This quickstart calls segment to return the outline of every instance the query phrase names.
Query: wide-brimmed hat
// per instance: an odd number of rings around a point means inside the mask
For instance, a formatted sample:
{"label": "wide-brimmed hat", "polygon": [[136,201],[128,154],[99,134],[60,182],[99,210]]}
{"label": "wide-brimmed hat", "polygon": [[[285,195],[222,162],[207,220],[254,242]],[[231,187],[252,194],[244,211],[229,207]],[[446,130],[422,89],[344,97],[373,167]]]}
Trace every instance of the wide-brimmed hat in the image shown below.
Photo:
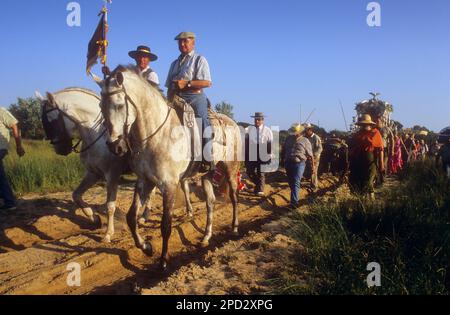
{"label": "wide-brimmed hat", "polygon": [[138,46],[137,49],[128,53],[131,58],[136,59],[137,55],[140,54],[147,55],[150,59],[150,61],[154,61],[158,59],[158,57],[154,54],[152,53],[150,48],[146,46],[140,45],[142,46]]}
{"label": "wide-brimmed hat", "polygon": [[255,115],[251,116],[251,118],[264,118],[268,116],[266,116],[261,112],[256,112]]}
{"label": "wide-brimmed hat", "polygon": [[291,135],[298,135],[302,133],[305,129],[305,127],[299,123],[295,123],[289,128],[288,133]]}
{"label": "wide-brimmed hat", "polygon": [[310,123],[306,123],[303,125],[305,130],[312,129],[313,129],[313,127]]}
{"label": "wide-brimmed hat", "polygon": [[376,125],[376,123],[372,121],[372,119],[370,115],[369,114],[365,114],[360,117],[359,118],[357,123],[355,124],[358,125]]}
{"label": "wide-brimmed hat", "polygon": [[196,35],[192,32],[182,32],[178,34],[175,38],[175,40],[179,40],[184,39],[191,38],[195,39],[196,37]]}

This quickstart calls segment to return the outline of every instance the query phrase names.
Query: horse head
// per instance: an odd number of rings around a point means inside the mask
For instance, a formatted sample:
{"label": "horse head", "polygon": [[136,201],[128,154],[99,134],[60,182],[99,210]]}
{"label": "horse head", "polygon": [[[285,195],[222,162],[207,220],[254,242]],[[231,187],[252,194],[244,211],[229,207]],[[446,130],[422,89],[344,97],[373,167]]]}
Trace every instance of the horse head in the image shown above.
{"label": "horse head", "polygon": [[128,85],[126,83],[129,73],[126,68],[119,66],[109,77],[99,84],[102,89],[102,95],[101,108],[106,127],[109,133],[109,139],[107,143],[110,150],[113,153],[120,156],[124,156],[129,150],[129,148],[127,140],[132,126],[137,118],[137,109],[135,104],[129,95],[127,89]]}
{"label": "horse head", "polygon": [[47,97],[45,98],[41,96],[37,91],[36,96],[41,104],[41,121],[47,138],[54,147],[55,151],[58,155],[62,155],[66,156],[72,152],[72,135],[76,130],[76,124],[66,116],[64,114],[58,105],[53,94],[47,92]]}

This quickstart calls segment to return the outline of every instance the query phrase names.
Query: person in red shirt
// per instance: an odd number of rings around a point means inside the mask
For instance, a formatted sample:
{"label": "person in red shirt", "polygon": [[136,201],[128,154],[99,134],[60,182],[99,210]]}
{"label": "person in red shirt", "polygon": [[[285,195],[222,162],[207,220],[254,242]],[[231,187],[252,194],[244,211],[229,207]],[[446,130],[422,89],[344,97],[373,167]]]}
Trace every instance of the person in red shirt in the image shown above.
{"label": "person in red shirt", "polygon": [[374,186],[377,174],[377,169],[381,172],[385,171],[384,163],[383,140],[381,134],[377,128],[370,115],[363,115],[358,121],[357,125],[360,126],[360,130],[355,134],[353,136],[350,141],[350,149],[349,153],[350,167],[349,181],[352,189],[354,192],[369,195],[371,199],[374,199]]}

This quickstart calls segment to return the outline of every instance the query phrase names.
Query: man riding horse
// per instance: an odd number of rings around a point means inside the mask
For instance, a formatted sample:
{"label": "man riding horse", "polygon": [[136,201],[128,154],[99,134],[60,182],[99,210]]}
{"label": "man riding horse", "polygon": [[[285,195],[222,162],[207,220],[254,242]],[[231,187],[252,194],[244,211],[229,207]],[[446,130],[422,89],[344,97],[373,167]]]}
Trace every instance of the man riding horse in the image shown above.
{"label": "man riding horse", "polygon": [[[208,100],[202,89],[211,87],[211,78],[209,66],[206,58],[195,52],[195,43],[196,35],[191,32],[183,32],[176,36],[181,55],[171,64],[166,83],[168,90],[168,98],[171,102],[176,94],[191,105],[195,113],[196,117],[202,119],[203,130],[206,130],[211,125],[208,116]],[[203,152],[203,167],[202,171],[208,171],[208,165],[211,172],[215,167],[211,152],[207,154]],[[207,133],[203,133],[202,137],[205,145],[211,140]]]}
{"label": "man riding horse", "polygon": [[130,57],[135,60],[136,64],[136,68],[147,81],[154,86],[158,88],[160,83],[158,76],[156,72],[150,68],[150,62],[156,61],[159,58],[154,54],[152,53],[149,47],[141,45],[137,47],[136,51],[130,51],[129,54]]}

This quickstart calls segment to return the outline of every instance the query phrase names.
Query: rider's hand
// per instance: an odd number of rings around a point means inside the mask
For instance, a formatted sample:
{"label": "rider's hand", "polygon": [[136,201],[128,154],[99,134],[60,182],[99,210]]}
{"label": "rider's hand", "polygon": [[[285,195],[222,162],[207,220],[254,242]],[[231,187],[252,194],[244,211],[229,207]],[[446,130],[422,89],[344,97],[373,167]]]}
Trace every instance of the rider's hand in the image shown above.
{"label": "rider's hand", "polygon": [[188,81],[182,80],[179,80],[175,81],[175,83],[176,85],[179,90],[183,90],[187,87]]}
{"label": "rider's hand", "polygon": [[21,145],[16,147],[16,151],[19,157],[21,157],[25,155],[25,151],[23,147]]}

